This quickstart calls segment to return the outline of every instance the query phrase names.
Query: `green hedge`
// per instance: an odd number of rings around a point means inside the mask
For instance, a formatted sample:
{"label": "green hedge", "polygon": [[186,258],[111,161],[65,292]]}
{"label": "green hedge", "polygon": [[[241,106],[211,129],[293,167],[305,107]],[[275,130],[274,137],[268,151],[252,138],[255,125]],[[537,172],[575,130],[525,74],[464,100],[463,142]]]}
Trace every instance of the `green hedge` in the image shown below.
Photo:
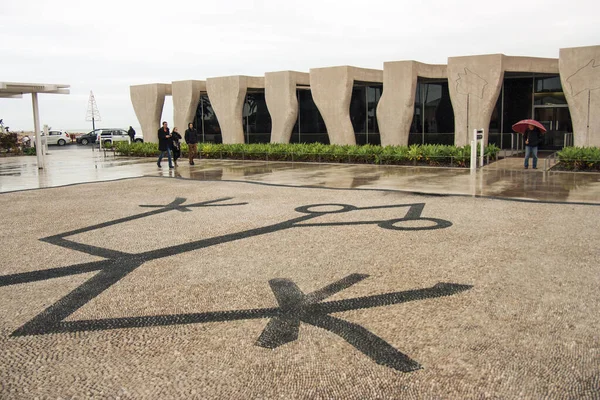
{"label": "green hedge", "polygon": [[[460,147],[444,145],[436,145],[386,146],[366,145],[362,146],[350,145],[327,145],[319,143],[279,144],[226,144],[200,143],[197,148],[203,158],[218,159],[288,161],[343,163],[387,164],[394,165],[419,165],[468,167],[470,160],[470,146]],[[159,155],[158,146],[154,143],[130,143],[120,142],[115,144],[115,150],[119,155],[142,157]],[[490,144],[484,149],[484,154],[491,159],[496,158],[499,150],[497,146]],[[182,157],[187,156],[187,144],[182,144]]]}
{"label": "green hedge", "polygon": [[566,147],[557,152],[559,163],[559,168],[562,169],[576,171],[600,171],[600,148],[596,147]]}

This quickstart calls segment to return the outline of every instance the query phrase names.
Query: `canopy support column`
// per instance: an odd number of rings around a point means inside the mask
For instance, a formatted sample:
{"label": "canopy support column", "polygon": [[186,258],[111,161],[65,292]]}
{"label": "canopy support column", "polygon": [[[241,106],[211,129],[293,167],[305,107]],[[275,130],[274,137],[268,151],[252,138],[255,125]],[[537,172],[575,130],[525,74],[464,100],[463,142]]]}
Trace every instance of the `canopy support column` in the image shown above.
{"label": "canopy support column", "polygon": [[33,115],[34,121],[34,125],[35,143],[37,159],[38,169],[42,169],[46,167],[45,166],[44,148],[42,143],[42,139],[40,130],[39,111],[37,92],[31,93],[32,97]]}

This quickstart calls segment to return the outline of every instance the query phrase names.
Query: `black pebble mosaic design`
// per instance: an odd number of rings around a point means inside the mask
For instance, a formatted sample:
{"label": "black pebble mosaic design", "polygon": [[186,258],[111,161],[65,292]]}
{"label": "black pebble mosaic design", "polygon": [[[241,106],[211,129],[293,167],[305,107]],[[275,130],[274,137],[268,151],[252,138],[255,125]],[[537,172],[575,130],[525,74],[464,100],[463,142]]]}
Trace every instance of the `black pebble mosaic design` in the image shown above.
{"label": "black pebble mosaic design", "polygon": [[[104,260],[44,270],[0,276],[0,287],[98,271],[95,275],[14,331],[11,337],[127,328],[163,326],[266,318],[270,320],[256,341],[257,346],[273,349],[298,339],[300,322],[321,328],[336,334],[377,363],[404,372],[410,372],[421,368],[420,364],[361,326],[330,315],[338,312],[384,306],[419,300],[453,295],[471,288],[473,286],[449,283],[440,283],[428,288],[326,302],[325,299],[367,278],[367,274],[352,274],[307,295],[292,281],[287,279],[271,279],[269,284],[279,307],[227,311],[70,321],[65,319],[114,284],[147,261],[279,231],[310,226],[375,225],[385,229],[411,231],[449,228],[453,223],[442,219],[421,217],[425,203],[402,204],[366,207],[358,207],[346,204],[316,204],[301,206],[294,210],[302,215],[295,218],[262,227],[135,254],[118,251],[72,241],[66,237],[172,211],[191,212],[193,208],[242,206],[248,203],[226,203],[233,198],[223,198],[186,205],[184,198],[178,198],[166,205],[140,205],[154,210],[40,239],[51,244],[105,258]],[[385,220],[319,223],[309,221],[322,215],[372,209],[393,209],[409,208],[403,217]],[[415,225],[414,221],[427,222],[425,226]],[[412,222],[412,225],[402,226],[406,222]]]}

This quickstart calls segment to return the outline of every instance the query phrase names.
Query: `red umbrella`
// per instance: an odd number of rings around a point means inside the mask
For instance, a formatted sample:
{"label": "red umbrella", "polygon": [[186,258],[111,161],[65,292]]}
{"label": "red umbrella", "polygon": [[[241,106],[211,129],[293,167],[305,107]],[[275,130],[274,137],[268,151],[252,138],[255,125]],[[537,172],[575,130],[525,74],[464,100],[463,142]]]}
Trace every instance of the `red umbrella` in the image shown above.
{"label": "red umbrella", "polygon": [[546,133],[547,129],[539,122],[535,120],[531,119],[526,119],[518,122],[513,125],[512,128],[515,131],[519,133],[524,134],[526,130],[527,130],[529,125],[532,125],[538,128],[539,128],[542,133]]}

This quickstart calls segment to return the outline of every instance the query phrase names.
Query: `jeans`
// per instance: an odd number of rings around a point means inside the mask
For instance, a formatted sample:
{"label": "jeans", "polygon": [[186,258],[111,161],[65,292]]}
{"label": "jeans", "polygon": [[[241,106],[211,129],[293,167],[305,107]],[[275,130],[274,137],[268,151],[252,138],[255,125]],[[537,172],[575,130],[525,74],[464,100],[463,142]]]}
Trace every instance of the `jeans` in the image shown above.
{"label": "jeans", "polygon": [[524,167],[528,169],[529,161],[529,157],[533,155],[533,169],[537,168],[537,162],[538,158],[537,156],[538,150],[538,146],[526,146],[525,149],[525,154]]}
{"label": "jeans", "polygon": [[165,151],[161,151],[161,152],[158,158],[157,164],[160,164],[163,157],[165,153],[167,153],[168,159],[169,167],[172,167],[172,161],[170,148]]}

